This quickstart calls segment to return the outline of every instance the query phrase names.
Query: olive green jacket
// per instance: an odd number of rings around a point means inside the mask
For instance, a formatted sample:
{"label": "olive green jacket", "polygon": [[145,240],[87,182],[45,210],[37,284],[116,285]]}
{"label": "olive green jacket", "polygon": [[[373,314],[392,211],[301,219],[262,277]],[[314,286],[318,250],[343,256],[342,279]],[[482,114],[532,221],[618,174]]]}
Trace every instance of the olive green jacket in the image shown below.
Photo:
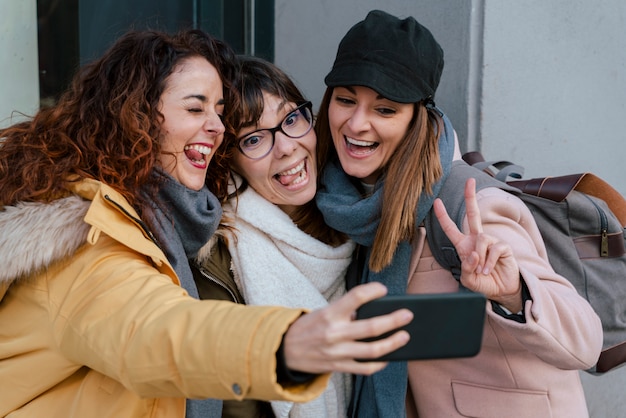
{"label": "olive green jacket", "polygon": [[[235,283],[231,267],[231,258],[227,246],[221,239],[216,239],[210,253],[200,257],[197,263],[192,264],[192,270],[200,299],[214,299],[231,301],[243,304],[244,300]],[[261,418],[273,418],[274,414],[269,402],[252,400],[243,400],[241,401],[224,401],[223,406],[222,418],[246,418],[250,417]]]}

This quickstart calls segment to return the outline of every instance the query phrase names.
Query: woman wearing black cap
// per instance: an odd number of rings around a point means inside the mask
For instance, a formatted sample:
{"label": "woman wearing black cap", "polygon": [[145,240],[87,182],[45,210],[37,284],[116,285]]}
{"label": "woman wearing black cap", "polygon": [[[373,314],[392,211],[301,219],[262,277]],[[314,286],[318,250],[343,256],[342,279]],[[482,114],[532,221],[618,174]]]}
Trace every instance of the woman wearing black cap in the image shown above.
{"label": "woman wearing black cap", "polygon": [[407,416],[432,417],[472,416],[477,417],[588,417],[588,413],[578,371],[594,365],[602,345],[602,329],[597,315],[566,279],[556,274],[549,264],[541,236],[530,212],[518,198],[492,186],[476,192],[474,180],[468,180],[465,191],[467,212],[461,232],[447,215],[441,201],[436,199],[449,177],[453,161],[461,158],[452,123],[433,101],[443,67],[443,51],[430,32],[411,17],[402,20],[381,11],[371,11],[365,19],[351,28],[341,41],[332,70],[324,80],[328,87],[320,108],[316,125],[323,172],[316,200],[330,226],[349,235],[360,247],[355,262],[359,282],[381,281],[388,286],[390,294],[454,292],[460,287],[451,272],[441,267],[433,257],[423,222],[433,209],[462,260],[460,284],[489,298],[481,352],[473,357],[392,363],[376,375],[356,377],[351,410],[352,417],[398,417]]}

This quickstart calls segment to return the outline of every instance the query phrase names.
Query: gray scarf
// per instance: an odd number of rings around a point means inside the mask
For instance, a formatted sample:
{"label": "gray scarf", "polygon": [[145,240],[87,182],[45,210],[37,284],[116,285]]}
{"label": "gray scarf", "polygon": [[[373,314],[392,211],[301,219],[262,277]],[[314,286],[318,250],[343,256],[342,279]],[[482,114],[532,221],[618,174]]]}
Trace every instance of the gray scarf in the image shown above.
{"label": "gray scarf", "polygon": [[[342,170],[340,162],[336,159],[328,164],[321,176],[321,184],[316,196],[316,201],[328,225],[346,234],[353,240],[367,249],[366,257],[363,263],[363,275],[360,279],[362,283],[378,281],[387,285],[389,295],[405,294],[411,255],[411,244],[406,241],[400,243],[389,266],[377,273],[370,271],[368,265],[375,234],[380,221],[381,202],[385,185],[382,178],[376,185],[372,195],[364,197],[352,179]],[[371,376],[356,376],[351,407],[353,416],[361,418],[405,417],[405,401],[408,375],[406,362],[391,362],[385,369]],[[416,211],[416,225],[419,225],[430,210],[450,170],[453,157],[455,144],[453,127],[447,117],[440,112],[444,122],[444,130],[439,140],[440,159],[444,174],[442,179],[433,187],[433,194],[422,193]]]}
{"label": "gray scarf", "polygon": [[[183,185],[161,170],[154,170],[153,177],[159,184],[157,195],[152,202],[150,213],[144,213],[143,218],[156,238],[157,243],[164,252],[175,271],[181,282],[181,286],[194,298],[199,299],[198,293],[189,263],[190,259],[195,258],[200,248],[206,244],[217,228],[222,214],[222,208],[217,198],[205,187],[198,191],[191,190]],[[222,401],[213,399],[199,400],[188,400],[186,418],[196,418],[217,417],[221,416]]]}

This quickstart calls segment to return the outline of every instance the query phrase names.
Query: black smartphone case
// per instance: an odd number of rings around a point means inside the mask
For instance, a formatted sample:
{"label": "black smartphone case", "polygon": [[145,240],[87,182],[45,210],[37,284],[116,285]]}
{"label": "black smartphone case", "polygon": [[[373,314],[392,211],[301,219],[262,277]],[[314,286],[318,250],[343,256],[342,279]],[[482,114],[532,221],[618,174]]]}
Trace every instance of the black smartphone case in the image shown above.
{"label": "black smartphone case", "polygon": [[[412,311],[414,315],[412,322],[401,328],[407,331],[411,337],[408,343],[397,350],[379,358],[365,361],[400,361],[426,359],[435,359],[474,356],[480,351],[486,312],[486,299],[484,295],[469,291],[460,291],[455,293],[417,294],[410,294],[398,296],[387,296],[364,304],[357,311],[357,319],[364,319],[389,313],[401,308],[406,308]],[[388,336],[391,332],[365,341],[369,341]]]}

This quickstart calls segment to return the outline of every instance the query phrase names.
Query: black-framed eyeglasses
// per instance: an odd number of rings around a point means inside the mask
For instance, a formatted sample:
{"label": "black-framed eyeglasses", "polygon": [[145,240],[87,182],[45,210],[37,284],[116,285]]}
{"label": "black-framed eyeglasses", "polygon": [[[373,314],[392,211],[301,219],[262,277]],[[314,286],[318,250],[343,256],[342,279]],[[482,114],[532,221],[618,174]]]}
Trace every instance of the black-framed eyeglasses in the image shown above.
{"label": "black-framed eyeglasses", "polygon": [[273,128],[256,130],[238,138],[238,147],[242,154],[251,159],[255,160],[260,159],[269,154],[273,147],[275,142],[275,133],[279,131],[291,138],[299,138],[309,133],[313,125],[312,106],[312,102],[308,101],[301,104],[292,111],[282,120],[280,124]]}

